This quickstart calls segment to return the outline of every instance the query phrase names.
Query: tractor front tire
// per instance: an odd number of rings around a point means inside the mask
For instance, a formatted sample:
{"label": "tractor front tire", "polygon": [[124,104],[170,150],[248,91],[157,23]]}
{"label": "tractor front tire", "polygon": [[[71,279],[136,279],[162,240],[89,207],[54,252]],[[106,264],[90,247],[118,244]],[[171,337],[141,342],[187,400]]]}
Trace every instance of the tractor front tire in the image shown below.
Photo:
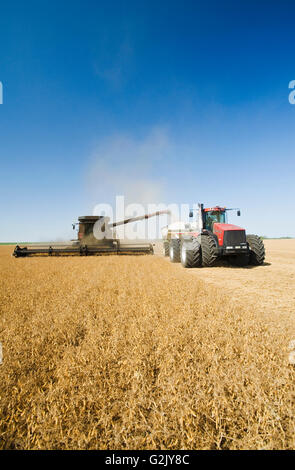
{"label": "tractor front tire", "polygon": [[216,243],[214,237],[210,234],[202,234],[201,237],[201,243],[202,261],[202,265],[205,267],[212,267],[215,263],[218,258],[218,255],[216,247]]}
{"label": "tractor front tire", "polygon": [[193,240],[186,240],[181,243],[181,263],[183,267],[187,268],[191,268],[200,267],[202,263],[201,250],[201,246],[199,242],[196,238],[191,239]]}
{"label": "tractor front tire", "polygon": [[164,257],[168,257],[169,255],[169,243],[168,241],[164,241],[163,244],[163,253]]}
{"label": "tractor front tire", "polygon": [[172,239],[170,242],[169,251],[170,261],[174,263],[176,263],[180,262],[180,239]]}
{"label": "tractor front tire", "polygon": [[247,235],[246,239],[249,244],[250,252],[250,259],[249,264],[257,266],[263,264],[265,257],[265,250],[263,241],[259,236],[255,235]]}

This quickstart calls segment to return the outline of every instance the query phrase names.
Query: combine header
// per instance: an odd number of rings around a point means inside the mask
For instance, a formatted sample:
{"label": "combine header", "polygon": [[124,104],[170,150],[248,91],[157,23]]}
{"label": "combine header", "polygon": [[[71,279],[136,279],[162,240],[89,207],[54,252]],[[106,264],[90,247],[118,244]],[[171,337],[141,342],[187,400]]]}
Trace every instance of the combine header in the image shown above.
{"label": "combine header", "polygon": [[[158,211],[151,214],[130,218],[117,222],[109,223],[109,217],[99,216],[82,216],[78,218],[79,223],[78,239],[67,244],[37,245],[33,245],[22,247],[18,245],[14,248],[13,256],[17,257],[40,256],[73,256],[78,255],[82,256],[112,254],[124,255],[132,254],[136,255],[145,254],[154,254],[153,245],[150,243],[121,243],[120,240],[113,237],[112,229],[118,226],[134,222],[169,213],[169,211]],[[73,224],[73,229],[75,228],[76,224]]]}

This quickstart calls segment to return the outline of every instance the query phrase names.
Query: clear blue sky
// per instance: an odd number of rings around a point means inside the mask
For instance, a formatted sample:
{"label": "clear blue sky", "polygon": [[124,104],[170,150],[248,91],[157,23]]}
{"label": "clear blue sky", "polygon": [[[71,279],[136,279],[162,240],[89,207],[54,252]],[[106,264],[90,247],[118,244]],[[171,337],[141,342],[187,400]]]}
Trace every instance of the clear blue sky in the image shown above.
{"label": "clear blue sky", "polygon": [[3,85],[3,103],[0,107],[0,154],[1,158],[0,189],[1,241],[46,240],[72,236],[71,224],[78,216],[92,213],[94,205],[100,202],[113,202],[115,195],[124,192],[146,202],[148,191],[160,202],[217,204],[242,208],[242,216],[238,222],[251,232],[271,236],[295,236],[294,199],[294,177],[295,173],[294,144],[295,107],[289,103],[289,82],[295,79],[294,33],[295,27],[295,1],[150,1],[133,1],[29,0],[0,3],[0,80]]}

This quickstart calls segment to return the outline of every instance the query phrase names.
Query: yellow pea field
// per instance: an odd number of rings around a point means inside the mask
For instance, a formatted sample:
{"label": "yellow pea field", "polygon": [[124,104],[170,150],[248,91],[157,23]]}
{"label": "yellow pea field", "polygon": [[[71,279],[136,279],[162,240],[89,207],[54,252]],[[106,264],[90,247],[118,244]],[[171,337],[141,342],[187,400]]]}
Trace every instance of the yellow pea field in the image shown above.
{"label": "yellow pea field", "polygon": [[16,259],[11,256],[13,246],[0,246],[0,339],[3,350],[3,361],[0,367],[0,448],[5,449],[295,449],[295,369],[288,361],[288,344],[295,336],[295,240],[266,240],[266,263],[257,267],[235,268],[223,264],[213,268],[185,269],[157,254],[153,256],[47,257]]}

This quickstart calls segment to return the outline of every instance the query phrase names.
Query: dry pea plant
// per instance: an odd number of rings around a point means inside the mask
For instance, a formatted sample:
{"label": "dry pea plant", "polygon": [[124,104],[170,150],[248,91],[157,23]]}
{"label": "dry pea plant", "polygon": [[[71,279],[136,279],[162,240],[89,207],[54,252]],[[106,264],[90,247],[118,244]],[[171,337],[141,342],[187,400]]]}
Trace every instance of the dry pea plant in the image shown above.
{"label": "dry pea plant", "polygon": [[0,448],[8,449],[295,449],[295,422],[294,418],[295,378],[294,368],[287,363],[285,345],[289,343],[290,329],[295,324],[291,317],[279,318],[256,312],[255,308],[235,302],[220,289],[206,284],[198,277],[156,256],[59,257],[16,259],[11,257],[12,247],[1,247],[0,256],[1,276],[0,299],[0,339],[3,349],[3,362],[0,368]]}

